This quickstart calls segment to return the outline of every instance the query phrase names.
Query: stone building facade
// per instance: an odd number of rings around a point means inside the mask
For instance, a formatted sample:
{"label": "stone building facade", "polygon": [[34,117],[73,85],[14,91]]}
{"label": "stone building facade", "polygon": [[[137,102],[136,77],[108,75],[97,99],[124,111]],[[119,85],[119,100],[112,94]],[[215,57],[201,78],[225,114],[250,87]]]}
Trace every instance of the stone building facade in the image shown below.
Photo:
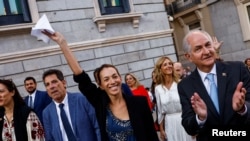
{"label": "stone building facade", "polygon": [[164,1],[160,0],[137,0],[135,1],[129,0],[130,12],[121,14],[101,15],[98,0],[27,0],[32,19],[31,23],[16,24],[0,26],[0,79],[11,79],[15,82],[23,97],[27,94],[23,85],[24,78],[28,76],[32,76],[36,78],[38,82],[38,89],[46,90],[42,82],[42,75],[45,70],[55,68],[62,70],[66,78],[69,91],[79,91],[72,78],[72,73],[65,60],[58,46],[53,41],[47,44],[30,35],[31,29],[42,15],[46,14],[54,30],[62,33],[65,37],[83,69],[89,73],[94,82],[93,70],[97,67],[104,63],[109,63],[115,65],[121,73],[123,80],[126,73],[131,72],[135,74],[146,87],[149,87],[151,83],[151,73],[157,59],[161,56],[166,55],[170,57],[173,61],[177,61],[176,53],[173,41],[172,34],[173,30],[170,28],[165,7]]}
{"label": "stone building facade", "polygon": [[184,66],[191,66],[194,70],[194,66],[188,62],[184,56],[184,53],[182,47],[182,40],[186,33],[190,30],[194,29],[198,29],[205,30],[213,36],[217,37],[218,41],[223,41],[223,45],[221,46],[221,50],[220,55],[223,60],[228,61],[244,61],[245,59],[250,57],[250,22],[250,0],[165,0],[166,5],[169,16],[172,18],[170,25],[174,30],[173,34],[174,36],[176,50],[177,52],[178,60],[184,64]]}

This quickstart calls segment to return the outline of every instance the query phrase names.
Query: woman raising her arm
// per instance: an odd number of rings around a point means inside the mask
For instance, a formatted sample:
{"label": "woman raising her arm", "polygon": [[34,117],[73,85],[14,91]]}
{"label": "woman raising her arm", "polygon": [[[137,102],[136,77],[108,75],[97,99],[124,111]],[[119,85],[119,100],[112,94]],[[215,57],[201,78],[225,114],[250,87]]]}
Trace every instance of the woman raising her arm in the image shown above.
{"label": "woman raising her arm", "polygon": [[43,33],[45,34],[57,43],[60,47],[70,67],[74,74],[74,79],[78,84],[80,90],[87,98],[91,104],[95,107],[96,113],[100,128],[103,141],[158,141],[158,138],[154,128],[153,119],[150,109],[147,105],[147,101],[145,97],[138,97],[130,96],[123,94],[121,88],[122,80],[120,75],[116,67],[112,65],[108,64],[104,64],[98,68],[97,75],[98,84],[101,89],[97,88],[95,84],[91,82],[91,80],[87,73],[83,70],[81,68],[63,36],[58,32],[51,34],[45,31]]}

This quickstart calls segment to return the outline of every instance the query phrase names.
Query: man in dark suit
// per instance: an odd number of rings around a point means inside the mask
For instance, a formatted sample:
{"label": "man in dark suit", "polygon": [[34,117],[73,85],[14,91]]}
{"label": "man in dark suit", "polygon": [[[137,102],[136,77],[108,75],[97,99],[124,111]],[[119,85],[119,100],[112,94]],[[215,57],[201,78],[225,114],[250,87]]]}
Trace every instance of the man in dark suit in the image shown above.
{"label": "man in dark suit", "polygon": [[[206,141],[214,139],[219,136],[223,138],[227,136],[230,137],[236,137],[239,139],[246,140],[246,136],[250,134],[248,129],[250,116],[250,78],[243,62],[232,62],[216,61],[216,55],[213,42],[210,35],[206,32],[198,30],[193,30],[186,35],[183,41],[183,46],[186,58],[195,64],[196,68],[187,78],[182,80],[178,85],[178,90],[182,106],[182,124],[188,134],[197,136],[197,141]],[[212,81],[207,78],[208,73],[213,75],[217,89],[216,95],[217,101],[210,97],[212,84]],[[216,109],[216,105],[218,105],[218,110]],[[236,134],[231,134],[230,132],[234,132]]]}
{"label": "man in dark suit", "polygon": [[[96,117],[96,114],[94,109],[82,93],[71,93],[66,91],[66,81],[64,78],[63,73],[59,70],[55,69],[51,69],[44,72],[43,77],[44,84],[49,95],[53,100],[43,111],[44,126],[45,134],[45,139],[48,141],[67,141],[65,140],[72,141],[100,141],[101,139],[100,131]],[[66,114],[67,121],[63,120],[62,110],[60,105],[64,104],[63,110]],[[73,135],[69,136],[68,128]],[[68,121],[68,125],[64,124]]]}
{"label": "man in dark suit", "polygon": [[42,113],[45,107],[51,102],[51,98],[48,95],[46,91],[43,91],[37,90],[37,83],[34,77],[26,77],[24,81],[24,84],[25,88],[29,95],[24,98],[25,102],[28,106],[32,108],[37,115],[42,124],[43,124],[43,122]]}

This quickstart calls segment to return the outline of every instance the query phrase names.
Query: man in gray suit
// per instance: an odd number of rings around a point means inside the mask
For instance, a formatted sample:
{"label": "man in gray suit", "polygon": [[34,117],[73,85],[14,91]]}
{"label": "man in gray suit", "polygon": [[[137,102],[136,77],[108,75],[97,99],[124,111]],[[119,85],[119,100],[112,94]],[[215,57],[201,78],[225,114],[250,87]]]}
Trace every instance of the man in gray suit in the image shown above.
{"label": "man in gray suit", "polygon": [[[43,77],[44,84],[49,95],[53,100],[43,111],[44,126],[45,132],[45,137],[47,141],[100,141],[101,139],[100,134],[100,130],[97,121],[95,111],[91,104],[87,100],[83,94],[79,93],[73,93],[67,92],[66,87],[66,82],[64,78],[63,73],[59,70],[55,69],[51,69],[44,72]],[[68,125],[65,125],[64,117],[61,113],[66,113],[66,118]],[[73,135],[69,136],[68,129]],[[62,110],[60,105],[64,105]]]}
{"label": "man in gray suit", "polygon": [[[247,140],[246,136],[249,136],[250,104],[250,77],[243,63],[238,61],[232,62],[216,61],[216,55],[214,45],[210,36],[207,32],[198,30],[193,30],[186,35],[183,41],[183,48],[187,59],[196,65],[196,69],[178,84],[178,90],[182,106],[182,124],[189,135],[197,136],[197,141],[208,141],[222,136],[223,140],[227,136],[231,138],[236,137],[241,140]],[[234,131],[234,134],[229,133]]]}

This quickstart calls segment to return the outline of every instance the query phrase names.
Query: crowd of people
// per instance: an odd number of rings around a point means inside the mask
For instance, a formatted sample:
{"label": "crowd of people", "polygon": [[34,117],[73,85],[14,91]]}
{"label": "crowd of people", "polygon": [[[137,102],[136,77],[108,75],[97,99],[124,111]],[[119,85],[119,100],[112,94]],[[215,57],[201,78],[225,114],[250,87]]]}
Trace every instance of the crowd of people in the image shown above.
{"label": "crowd of people", "polygon": [[52,33],[45,31],[41,32],[47,36],[58,44],[63,53],[68,64],[73,73],[73,79],[78,85],[80,93],[74,93],[67,91],[67,84],[62,71],[55,69],[46,70],[41,77],[43,81],[46,91],[37,90],[36,78],[28,76],[24,80],[24,86],[28,94],[23,100],[19,92],[12,80],[8,80],[0,79],[0,129],[1,133],[0,141],[87,141],[203,141],[208,141],[212,139],[211,130],[215,128],[232,129],[237,129],[249,126],[250,120],[250,74],[249,76],[250,60],[248,57],[245,62],[233,61],[227,62],[222,60],[219,55],[219,51],[223,42],[218,42],[216,38],[210,36],[207,32],[198,30],[192,30],[183,38],[183,48],[186,58],[196,66],[192,71],[189,66],[184,67],[181,62],[173,62],[169,57],[165,56],[158,58],[152,72],[152,85],[147,89],[133,73],[127,73],[124,78],[124,83],[118,70],[114,65],[108,64],[104,64],[94,70],[95,83],[91,81],[90,77],[79,64],[76,58],[70,49],[64,36],[58,32]]}

